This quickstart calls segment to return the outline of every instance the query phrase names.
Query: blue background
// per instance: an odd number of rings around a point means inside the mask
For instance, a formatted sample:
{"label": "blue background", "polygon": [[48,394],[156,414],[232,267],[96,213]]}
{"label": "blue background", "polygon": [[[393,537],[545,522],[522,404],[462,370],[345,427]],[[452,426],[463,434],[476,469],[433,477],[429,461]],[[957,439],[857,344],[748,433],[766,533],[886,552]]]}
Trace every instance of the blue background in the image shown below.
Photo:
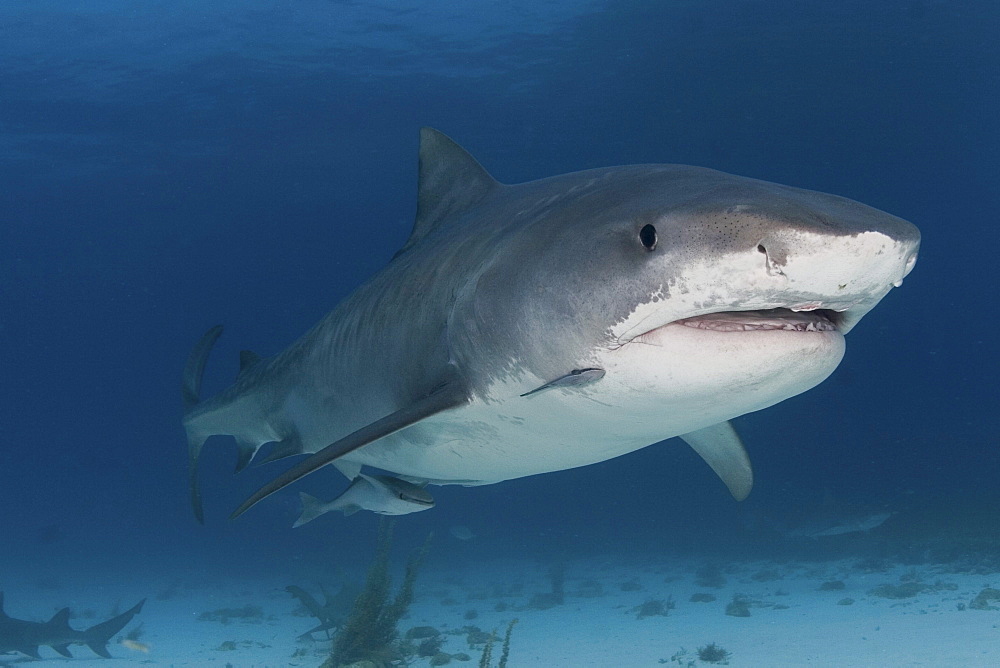
{"label": "blue background", "polygon": [[673,440],[600,465],[480,488],[436,490],[437,509],[405,518],[398,530],[408,537],[465,523],[480,537],[467,544],[448,543],[452,555],[574,553],[644,544],[663,550],[734,549],[755,542],[745,535],[749,511],[777,517],[822,504],[825,491],[846,502],[896,510],[929,533],[958,518],[988,517],[1000,500],[997,327],[1000,101],[1000,10],[994,1],[793,1],[472,3],[271,1],[134,3],[11,0],[0,6],[0,519],[7,568],[32,567],[74,580],[87,568],[170,565],[255,570],[369,557],[374,517],[328,517],[293,532],[299,488],[327,497],[343,480],[325,471],[231,523],[224,517],[247,494],[284,467],[279,463],[231,477],[235,449],[223,439],[210,442],[202,466],[209,523],[196,526],[187,503],[186,448],[180,422],[179,374],[191,345],[210,324],[227,324],[206,376],[206,392],[222,389],[236,375],[238,350],[278,353],[389,259],[409,234],[415,205],[417,133],[422,124],[437,127],[464,145],[502,182],[517,182],[591,167],[644,162],[682,162],[844,195],[912,220],[924,233],[921,258],[913,274],[851,333],[843,366],[821,387],[737,422],[756,466],[757,488],[741,507],[688,448]]}

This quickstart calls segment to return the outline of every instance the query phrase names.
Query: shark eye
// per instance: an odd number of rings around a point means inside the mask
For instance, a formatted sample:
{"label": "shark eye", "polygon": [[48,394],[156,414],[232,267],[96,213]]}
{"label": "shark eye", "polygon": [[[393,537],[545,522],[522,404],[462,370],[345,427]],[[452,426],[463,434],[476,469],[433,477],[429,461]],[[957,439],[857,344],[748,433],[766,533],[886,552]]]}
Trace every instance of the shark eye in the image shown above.
{"label": "shark eye", "polygon": [[641,229],[639,233],[639,239],[646,250],[651,251],[655,249],[657,242],[657,235],[655,227],[650,224],[646,224]]}

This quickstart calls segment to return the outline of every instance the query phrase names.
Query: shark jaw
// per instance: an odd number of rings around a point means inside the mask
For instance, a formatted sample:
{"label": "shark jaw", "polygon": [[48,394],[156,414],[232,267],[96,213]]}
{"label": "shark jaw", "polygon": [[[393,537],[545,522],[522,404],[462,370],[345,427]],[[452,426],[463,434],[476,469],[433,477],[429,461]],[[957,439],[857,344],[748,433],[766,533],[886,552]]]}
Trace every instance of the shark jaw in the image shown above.
{"label": "shark jaw", "polygon": [[822,309],[807,312],[790,309],[778,308],[764,311],[720,312],[684,319],[670,324],[719,332],[767,331],[775,330],[784,331],[807,332],[835,331],[837,327],[835,323],[837,318],[836,312]]}
{"label": "shark jaw", "polygon": [[793,236],[795,252],[784,254],[779,265],[763,245],[696,261],[688,257],[686,267],[611,329],[610,344],[586,365],[605,369],[606,376],[592,392],[617,396],[615,403],[666,418],[679,434],[774,405],[818,385],[836,369],[845,354],[845,334],[912,270],[917,250],[912,242],[900,242],[876,232],[837,236],[798,232]]}

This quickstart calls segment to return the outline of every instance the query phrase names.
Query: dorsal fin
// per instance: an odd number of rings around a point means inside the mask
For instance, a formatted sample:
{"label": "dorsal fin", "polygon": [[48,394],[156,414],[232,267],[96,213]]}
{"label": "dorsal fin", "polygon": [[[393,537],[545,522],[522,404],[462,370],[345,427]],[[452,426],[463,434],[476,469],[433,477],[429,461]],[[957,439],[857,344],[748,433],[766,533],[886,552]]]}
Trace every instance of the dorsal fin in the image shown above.
{"label": "dorsal fin", "polygon": [[47,623],[50,626],[55,629],[64,630],[69,628],[70,608],[65,607],[54,614]]}
{"label": "dorsal fin", "polygon": [[242,373],[259,362],[263,358],[259,355],[249,350],[242,350],[239,354],[240,367],[239,372]]}
{"label": "dorsal fin", "polygon": [[428,234],[443,220],[459,215],[472,208],[500,185],[468,152],[444,134],[432,128],[423,127],[420,134],[418,191],[417,213],[412,232],[407,242],[397,255],[403,253]]}

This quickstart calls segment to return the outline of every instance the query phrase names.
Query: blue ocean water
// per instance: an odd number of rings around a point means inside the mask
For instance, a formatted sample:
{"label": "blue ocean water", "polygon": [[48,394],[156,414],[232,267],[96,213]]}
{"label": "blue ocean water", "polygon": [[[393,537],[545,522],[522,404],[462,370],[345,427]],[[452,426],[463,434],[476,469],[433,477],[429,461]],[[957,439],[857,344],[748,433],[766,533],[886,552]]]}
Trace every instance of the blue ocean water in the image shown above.
{"label": "blue ocean water", "polygon": [[180,373],[191,345],[213,323],[227,325],[206,374],[207,393],[231,383],[240,349],[277,354],[391,258],[409,235],[414,212],[418,128],[433,125],[465,145],[501,182],[514,183],[592,167],[657,161],[690,164],[851,197],[914,222],[924,235],[920,260],[914,272],[848,336],[848,356],[830,379],[802,396],[736,420],[754,463],[757,484],[749,500],[737,505],[698,458],[676,439],[599,465],[477,488],[441,487],[434,510],[403,518],[396,530],[402,544],[459,524],[475,528],[479,539],[430,558],[470,562],[488,555],[579,555],[637,548],[733,555],[774,549],[749,528],[759,517],[790,522],[832,499],[897,512],[885,531],[920,545],[961,525],[995,539],[1000,499],[997,318],[1000,143],[999,8],[986,0],[806,3],[789,0],[508,2],[502,3],[299,1],[128,3],[117,0],[12,0],[0,6],[0,361],[2,569],[72,583],[104,570],[132,579],[180,567],[252,574],[326,563],[365,564],[377,524],[372,516],[332,517],[292,531],[300,488],[329,493],[343,483],[326,470],[230,523],[225,517],[244,497],[284,468],[277,463],[231,476],[235,450],[223,438],[210,443],[201,466],[208,523],[197,526],[188,505],[186,448],[180,424]]}

